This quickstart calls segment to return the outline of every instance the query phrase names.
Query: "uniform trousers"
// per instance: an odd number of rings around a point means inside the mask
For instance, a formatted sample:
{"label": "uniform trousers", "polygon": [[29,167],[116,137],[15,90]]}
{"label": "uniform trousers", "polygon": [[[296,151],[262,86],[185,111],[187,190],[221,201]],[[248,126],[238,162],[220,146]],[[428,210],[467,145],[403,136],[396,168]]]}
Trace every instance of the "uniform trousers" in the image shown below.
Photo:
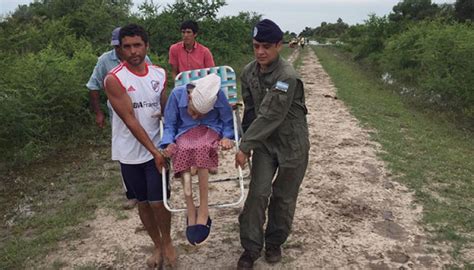
{"label": "uniform trousers", "polygon": [[[291,230],[299,189],[303,179],[308,163],[308,156],[307,152],[298,163],[288,167],[279,164],[277,155],[271,151],[266,147],[262,146],[254,149],[252,156],[252,162],[251,177],[248,194],[243,210],[239,216],[241,245],[246,250],[253,252],[260,252],[265,244],[267,246],[280,246],[286,241]],[[268,206],[268,221],[264,232],[264,224],[266,220],[266,212]]]}

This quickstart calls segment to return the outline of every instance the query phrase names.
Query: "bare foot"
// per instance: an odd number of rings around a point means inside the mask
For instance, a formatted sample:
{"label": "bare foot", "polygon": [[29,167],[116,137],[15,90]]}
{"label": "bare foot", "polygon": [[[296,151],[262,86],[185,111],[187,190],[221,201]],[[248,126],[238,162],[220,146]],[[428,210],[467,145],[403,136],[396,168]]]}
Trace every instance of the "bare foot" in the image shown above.
{"label": "bare foot", "polygon": [[164,256],[164,263],[166,267],[168,267],[175,268],[177,263],[177,256],[176,251],[171,241],[169,244],[164,244],[163,252]]}
{"label": "bare foot", "polygon": [[122,203],[122,207],[124,210],[128,210],[132,209],[137,205],[138,201],[139,200],[134,199],[130,199],[129,201],[128,199]]}
{"label": "bare foot", "polygon": [[163,262],[161,251],[160,249],[155,249],[153,252],[152,256],[149,257],[146,261],[147,266],[150,268],[156,268],[160,269]]}
{"label": "bare foot", "polygon": [[209,174],[216,175],[218,172],[218,168],[210,168],[209,170]]}
{"label": "bare foot", "polygon": [[196,208],[190,208],[192,209],[188,209],[187,216],[187,226],[195,225],[197,221],[197,213]]}
{"label": "bare foot", "polygon": [[135,229],[135,233],[140,233],[138,232],[146,231],[146,228],[142,225],[144,224],[142,224],[138,225]]}
{"label": "bare foot", "polygon": [[201,209],[201,206],[198,210],[198,216],[197,214],[196,224],[201,224],[203,225],[207,224],[208,216],[209,218],[209,213],[208,209]]}

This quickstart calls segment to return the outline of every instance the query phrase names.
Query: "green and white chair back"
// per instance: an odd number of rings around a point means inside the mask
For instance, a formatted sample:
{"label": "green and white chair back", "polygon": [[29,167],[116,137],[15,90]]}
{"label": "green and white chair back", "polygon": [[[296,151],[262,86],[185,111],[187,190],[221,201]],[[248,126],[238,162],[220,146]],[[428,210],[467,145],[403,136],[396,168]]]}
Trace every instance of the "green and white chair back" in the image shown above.
{"label": "green and white chair back", "polygon": [[194,70],[186,71],[180,73],[176,76],[175,83],[175,87],[190,83],[192,81],[206,76],[213,73],[218,75],[221,79],[221,89],[226,95],[230,104],[233,108],[237,104],[238,100],[237,90],[236,75],[235,71],[229,66],[218,66],[216,67],[206,68]]}

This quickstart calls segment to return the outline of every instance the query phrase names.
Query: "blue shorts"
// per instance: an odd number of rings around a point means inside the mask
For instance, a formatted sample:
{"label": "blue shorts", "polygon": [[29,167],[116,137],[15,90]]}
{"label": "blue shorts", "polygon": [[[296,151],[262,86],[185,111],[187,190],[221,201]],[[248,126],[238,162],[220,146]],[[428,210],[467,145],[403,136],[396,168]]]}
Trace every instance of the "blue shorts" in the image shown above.
{"label": "blue shorts", "polygon": [[[120,163],[122,176],[124,181],[134,194],[136,199],[140,202],[147,201],[152,202],[159,201],[163,201],[163,193],[162,184],[163,178],[161,174],[156,167],[154,159],[141,164],[126,164]],[[166,185],[167,189],[167,198],[171,197],[170,196],[169,181],[169,174],[167,173]]]}

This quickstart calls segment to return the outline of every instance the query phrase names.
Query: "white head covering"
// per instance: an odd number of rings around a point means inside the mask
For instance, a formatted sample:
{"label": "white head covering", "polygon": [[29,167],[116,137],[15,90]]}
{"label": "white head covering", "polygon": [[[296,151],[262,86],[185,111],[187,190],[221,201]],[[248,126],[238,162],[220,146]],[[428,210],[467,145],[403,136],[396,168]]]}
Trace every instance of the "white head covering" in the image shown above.
{"label": "white head covering", "polygon": [[217,99],[217,94],[220,88],[221,84],[221,80],[219,76],[215,74],[210,74],[206,76],[190,83],[196,87],[191,91],[191,96],[192,102],[197,111],[201,113],[201,114],[205,114],[212,110]]}

